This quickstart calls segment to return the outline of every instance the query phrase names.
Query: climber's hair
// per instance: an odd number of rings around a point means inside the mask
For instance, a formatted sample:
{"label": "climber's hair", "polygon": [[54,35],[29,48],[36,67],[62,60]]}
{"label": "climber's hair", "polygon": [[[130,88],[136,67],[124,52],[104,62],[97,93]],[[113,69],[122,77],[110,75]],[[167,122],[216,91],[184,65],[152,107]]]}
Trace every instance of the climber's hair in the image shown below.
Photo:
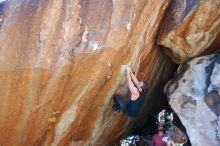
{"label": "climber's hair", "polygon": [[142,92],[147,92],[148,88],[149,88],[149,84],[148,81],[143,81],[143,86],[142,84],[141,89],[144,91]]}

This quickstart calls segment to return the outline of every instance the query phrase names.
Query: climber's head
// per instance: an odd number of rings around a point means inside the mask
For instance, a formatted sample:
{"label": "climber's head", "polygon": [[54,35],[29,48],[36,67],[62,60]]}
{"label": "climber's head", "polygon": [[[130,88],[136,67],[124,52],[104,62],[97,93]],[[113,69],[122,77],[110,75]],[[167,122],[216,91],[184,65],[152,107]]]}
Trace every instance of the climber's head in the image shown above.
{"label": "climber's head", "polygon": [[146,92],[149,86],[148,83],[148,81],[142,81],[144,82],[140,82],[138,90],[140,91],[138,92]]}

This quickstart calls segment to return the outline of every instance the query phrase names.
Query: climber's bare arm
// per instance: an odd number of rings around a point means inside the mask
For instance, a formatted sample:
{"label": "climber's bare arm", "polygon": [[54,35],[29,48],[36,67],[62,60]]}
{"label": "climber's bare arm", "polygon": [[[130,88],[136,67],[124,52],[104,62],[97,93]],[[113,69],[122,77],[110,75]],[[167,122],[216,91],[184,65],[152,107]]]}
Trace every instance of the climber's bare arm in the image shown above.
{"label": "climber's bare arm", "polygon": [[130,72],[127,70],[127,83],[129,88],[131,92],[131,100],[136,100],[139,96],[139,91],[135,86],[132,80]]}
{"label": "climber's bare arm", "polygon": [[137,87],[141,86],[140,85],[140,83],[136,77],[133,73],[131,69],[129,69],[131,68],[127,66],[127,72],[129,72],[131,77],[131,79],[136,86]]}

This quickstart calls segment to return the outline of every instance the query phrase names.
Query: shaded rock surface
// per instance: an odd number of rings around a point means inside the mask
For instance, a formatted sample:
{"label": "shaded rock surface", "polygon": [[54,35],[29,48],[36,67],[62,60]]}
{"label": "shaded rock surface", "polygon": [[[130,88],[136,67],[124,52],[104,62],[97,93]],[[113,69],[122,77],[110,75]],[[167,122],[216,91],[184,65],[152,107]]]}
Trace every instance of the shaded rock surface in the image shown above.
{"label": "shaded rock surface", "polygon": [[178,115],[184,126],[186,127],[189,138],[193,146],[199,146],[203,145],[210,146],[220,146],[220,121],[219,117],[220,113],[220,73],[220,54],[212,54],[210,55],[196,58],[185,64],[180,65],[176,73],[175,78],[167,83],[165,90],[169,98],[169,103]]}
{"label": "shaded rock surface", "polygon": [[[86,1],[82,0],[65,1],[61,0],[12,0],[5,9],[0,30],[0,117],[0,145],[9,146],[30,146],[34,145],[69,146],[87,145],[94,146],[104,146],[113,145],[120,137],[129,122],[127,118],[119,114],[112,113],[112,95],[117,92],[125,95],[127,91],[125,84],[125,80],[121,70],[121,65],[125,64],[129,64],[140,80],[152,79],[152,74],[157,72],[161,64],[169,68],[174,65],[165,58],[161,58],[163,54],[155,43],[155,37],[164,13],[169,3],[169,0],[156,0],[152,1],[140,0],[90,0]],[[166,75],[162,70],[158,72],[157,76],[163,75],[166,78],[171,72],[168,70]]]}
{"label": "shaded rock surface", "polygon": [[[216,46],[215,44],[218,44],[220,29],[220,1],[218,0],[173,0],[170,5],[168,11],[162,24],[159,31],[158,38],[157,42],[162,45],[166,47],[166,53],[171,57],[173,61],[177,63],[181,63],[186,61],[194,57],[199,55],[207,49],[209,50],[218,49],[219,45]],[[214,41],[214,46],[212,44]],[[209,48],[210,44],[212,46]]]}

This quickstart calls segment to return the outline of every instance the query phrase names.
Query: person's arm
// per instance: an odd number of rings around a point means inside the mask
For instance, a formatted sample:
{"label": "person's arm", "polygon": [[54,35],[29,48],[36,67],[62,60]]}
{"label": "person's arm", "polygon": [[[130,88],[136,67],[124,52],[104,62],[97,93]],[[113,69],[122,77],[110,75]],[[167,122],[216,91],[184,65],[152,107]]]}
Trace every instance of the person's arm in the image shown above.
{"label": "person's arm", "polygon": [[127,71],[130,73],[131,79],[136,86],[138,87],[140,83],[136,77],[133,73],[130,67],[127,66]]}
{"label": "person's arm", "polygon": [[135,86],[132,80],[130,72],[127,70],[127,81],[128,87],[131,92],[131,100],[136,100],[139,96],[139,91]]}

